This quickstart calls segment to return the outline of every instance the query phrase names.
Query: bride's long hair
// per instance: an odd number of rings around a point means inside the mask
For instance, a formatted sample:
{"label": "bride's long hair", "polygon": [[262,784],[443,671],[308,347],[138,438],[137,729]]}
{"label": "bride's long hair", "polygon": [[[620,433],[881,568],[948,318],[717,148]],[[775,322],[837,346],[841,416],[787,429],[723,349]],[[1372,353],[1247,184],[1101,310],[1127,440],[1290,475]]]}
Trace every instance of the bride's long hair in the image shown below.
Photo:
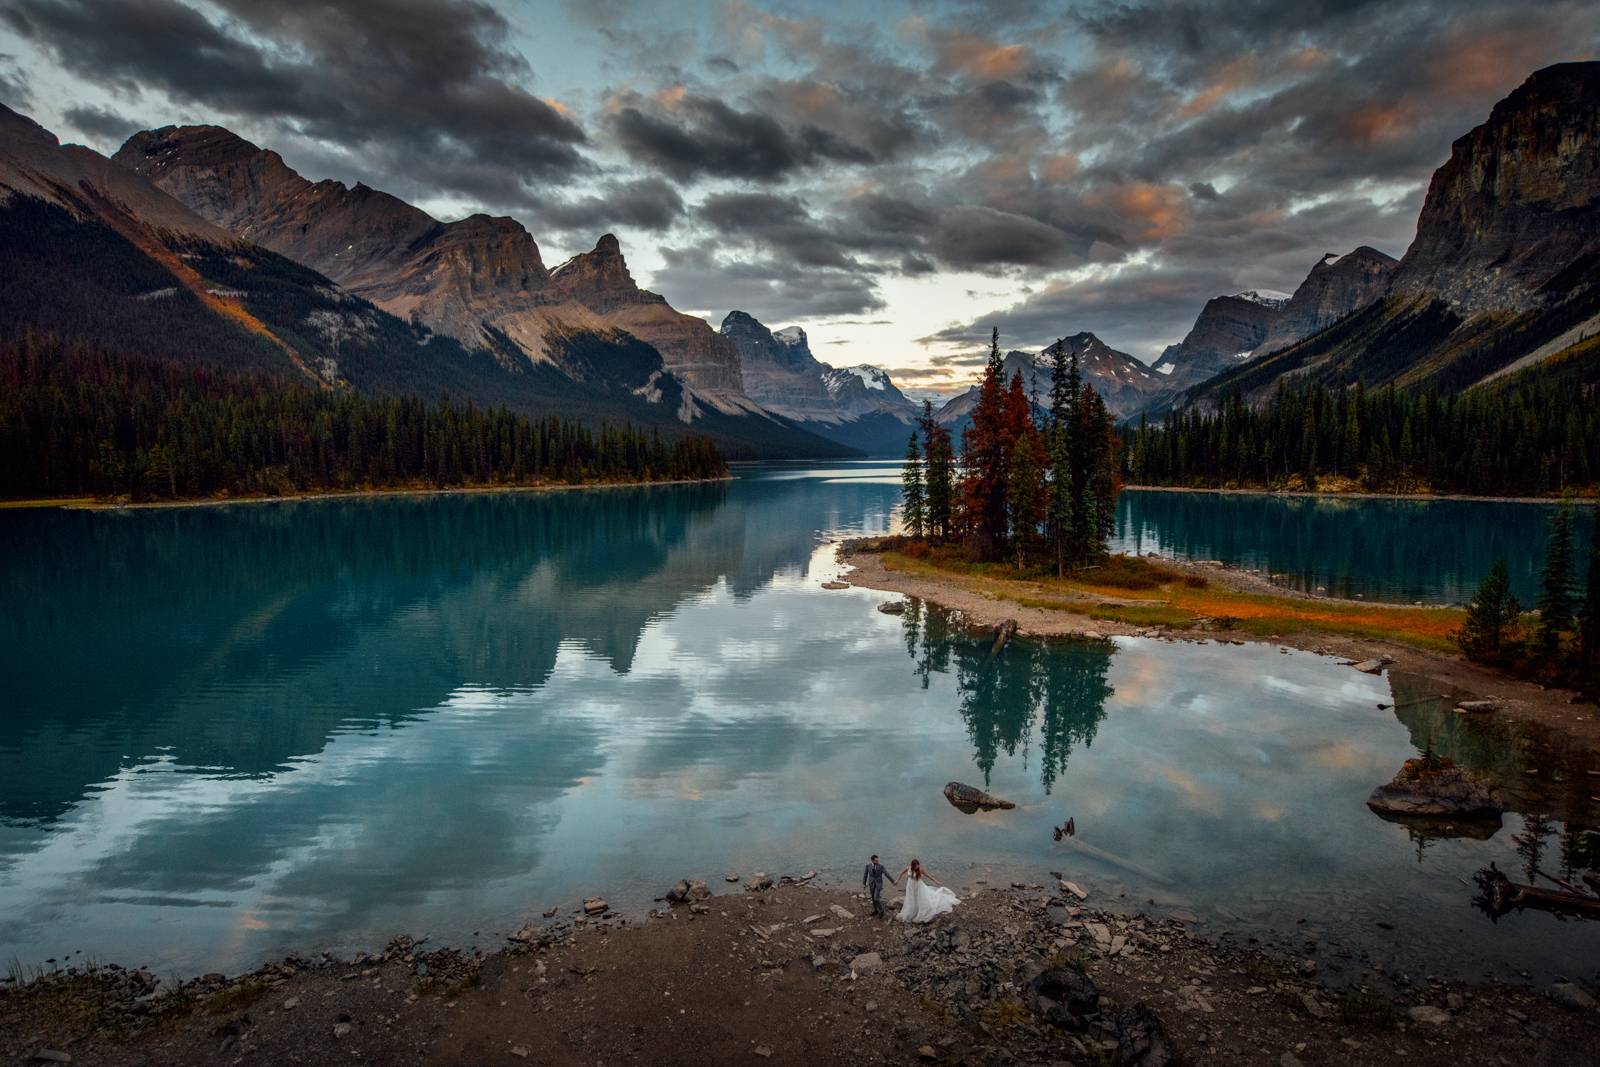
{"label": "bride's long hair", "polygon": [[910,864],[911,875],[916,878],[921,878],[922,871],[919,860],[913,857]]}

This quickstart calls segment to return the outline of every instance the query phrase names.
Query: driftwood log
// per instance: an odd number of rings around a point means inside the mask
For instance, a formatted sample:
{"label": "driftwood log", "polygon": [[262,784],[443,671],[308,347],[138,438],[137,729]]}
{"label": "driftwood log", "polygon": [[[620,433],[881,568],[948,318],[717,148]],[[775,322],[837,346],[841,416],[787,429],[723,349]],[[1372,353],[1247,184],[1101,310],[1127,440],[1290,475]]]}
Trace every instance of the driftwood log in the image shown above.
{"label": "driftwood log", "polygon": [[1496,916],[1503,915],[1511,910],[1529,907],[1566,914],[1600,918],[1600,897],[1513,882],[1492,864],[1489,868],[1479,874],[1480,884],[1484,886],[1492,912]]}

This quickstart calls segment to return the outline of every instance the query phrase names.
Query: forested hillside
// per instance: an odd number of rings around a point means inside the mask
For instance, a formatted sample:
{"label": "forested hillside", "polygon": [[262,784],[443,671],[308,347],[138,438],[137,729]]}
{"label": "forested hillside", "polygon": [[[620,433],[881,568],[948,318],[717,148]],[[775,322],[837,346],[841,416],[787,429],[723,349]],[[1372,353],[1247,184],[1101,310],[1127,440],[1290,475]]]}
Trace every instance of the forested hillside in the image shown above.
{"label": "forested hillside", "polygon": [[265,375],[114,355],[102,348],[32,335],[0,346],[0,498],[88,495],[140,499],[188,499],[400,487],[513,486],[550,482],[639,481],[719,477],[727,472],[721,456],[707,439],[690,437],[667,442],[660,435],[632,428],[581,425],[554,417],[535,419],[503,409],[445,400],[429,403],[415,397],[370,397],[346,388],[324,388]]}
{"label": "forested hillside", "polygon": [[1135,484],[1219,488],[1313,489],[1330,486],[1389,492],[1428,492],[1494,495],[1548,495],[1570,490],[1588,493],[1600,488],[1600,337],[1590,339],[1562,360],[1461,393],[1349,387],[1282,383],[1267,403],[1255,408],[1235,391],[1213,411],[1191,410],[1174,414],[1159,426],[1142,424],[1127,434],[1126,477]]}

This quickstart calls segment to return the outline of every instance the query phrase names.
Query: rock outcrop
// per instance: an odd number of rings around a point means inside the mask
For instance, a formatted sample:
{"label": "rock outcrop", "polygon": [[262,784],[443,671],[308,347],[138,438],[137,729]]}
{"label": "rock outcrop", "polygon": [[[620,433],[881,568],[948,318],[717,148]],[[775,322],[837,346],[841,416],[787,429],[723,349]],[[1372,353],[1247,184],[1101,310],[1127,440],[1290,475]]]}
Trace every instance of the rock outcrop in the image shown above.
{"label": "rock outcrop", "polygon": [[1489,781],[1445,759],[1418,758],[1407,761],[1392,780],[1374,789],[1366,802],[1373,811],[1386,815],[1426,818],[1447,817],[1496,817],[1505,809],[1498,791]]}
{"label": "rock outcrop", "polygon": [[1326,253],[1312,269],[1277,315],[1271,327],[1255,349],[1262,354],[1283,348],[1312,335],[1344,317],[1375,302],[1386,293],[1398,260],[1370,246],[1361,246],[1346,254]]}
{"label": "rock outcrop", "polygon": [[665,368],[702,394],[714,397],[729,394],[742,398],[743,384],[738,355],[731,344],[702,319],[674,310],[661,295],[638,287],[626,265],[617,237],[608,233],[600,238],[593,250],[573,257],[550,272],[551,289],[600,316],[609,324],[649,343],[661,353]]}
{"label": "rock outcrop", "polygon": [[1290,298],[1279,294],[1250,292],[1214,297],[1206,303],[1190,332],[1177,344],[1166,347],[1153,369],[1175,383],[1196,383],[1255,355],[1283,314],[1283,308]]}
{"label": "rock outcrop", "polygon": [[1449,160],[1434,173],[1419,219],[1417,237],[1394,275],[1395,292],[1439,297],[1466,314],[1524,309],[1565,295],[1559,276],[1581,262],[1591,278],[1600,266],[1600,62],[1558,64],[1538,71],[1494,107],[1487,121],[1456,141]]}
{"label": "rock outcrop", "polygon": [[1017,807],[1014,803],[994,796],[986,791],[958,782],[950,782],[944,788],[943,793],[947,800],[954,806],[969,813],[979,810],[1008,810]]}

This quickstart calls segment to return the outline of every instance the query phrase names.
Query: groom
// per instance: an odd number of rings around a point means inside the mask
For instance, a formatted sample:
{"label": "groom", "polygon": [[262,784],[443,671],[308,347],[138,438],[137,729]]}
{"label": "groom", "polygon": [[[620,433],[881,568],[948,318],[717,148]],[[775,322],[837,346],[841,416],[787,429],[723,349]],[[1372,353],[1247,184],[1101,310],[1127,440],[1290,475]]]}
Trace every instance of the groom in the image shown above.
{"label": "groom", "polygon": [[887,876],[891,883],[897,885],[892,875],[888,875],[886,869],[880,864],[878,854],[873,854],[863,873],[863,887],[869,891],[872,907],[872,915],[881,917],[886,914],[881,906],[881,895],[883,880]]}

